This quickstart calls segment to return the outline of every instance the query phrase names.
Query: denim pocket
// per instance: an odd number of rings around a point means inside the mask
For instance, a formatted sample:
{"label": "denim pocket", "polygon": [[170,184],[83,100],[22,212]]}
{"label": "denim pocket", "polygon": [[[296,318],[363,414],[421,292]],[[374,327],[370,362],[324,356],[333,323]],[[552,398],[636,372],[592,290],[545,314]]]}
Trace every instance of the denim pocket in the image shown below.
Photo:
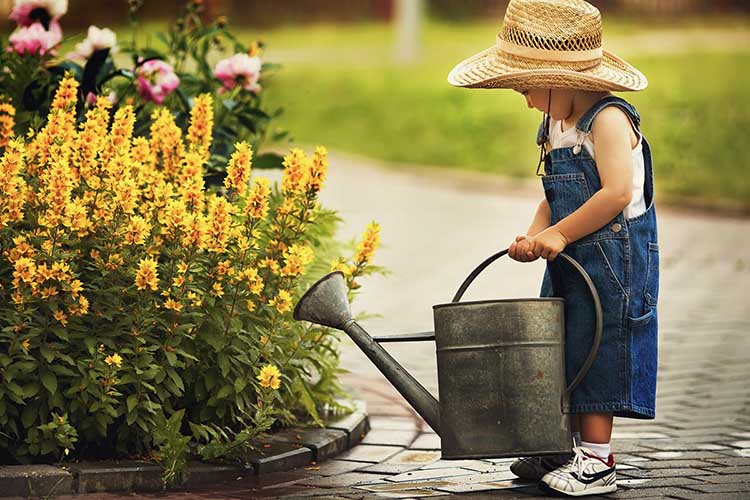
{"label": "denim pocket", "polygon": [[631,328],[636,328],[644,326],[648,324],[652,319],[655,315],[655,309],[649,307],[647,312],[643,315],[636,318],[628,317],[628,323]]}
{"label": "denim pocket", "polygon": [[551,210],[551,225],[555,224],[576,210],[589,199],[590,193],[584,173],[571,173],[547,175],[542,177],[545,195]]}
{"label": "denim pocket", "polygon": [[645,303],[651,306],[656,306],[658,301],[659,281],[659,247],[657,243],[653,242],[648,242],[647,253],[647,267],[644,292]]}

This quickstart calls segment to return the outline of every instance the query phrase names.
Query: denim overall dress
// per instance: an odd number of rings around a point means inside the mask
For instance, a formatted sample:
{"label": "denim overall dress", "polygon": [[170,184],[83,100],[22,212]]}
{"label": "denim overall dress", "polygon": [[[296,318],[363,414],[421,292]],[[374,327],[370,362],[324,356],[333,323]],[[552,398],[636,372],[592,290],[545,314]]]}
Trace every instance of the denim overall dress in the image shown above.
{"label": "denim overall dress", "polygon": [[[644,136],[642,140],[645,174],[644,193],[646,212],[628,219],[622,212],[596,231],[568,245],[563,251],[582,265],[593,281],[598,291],[603,311],[603,334],[598,354],[588,373],[564,405],[564,413],[610,412],[619,417],[650,419],[655,417],[655,404],[657,361],[657,304],[659,284],[659,253],[656,217],[653,196],[653,171],[650,147]],[[588,355],[595,333],[595,310],[588,287],[574,268],[562,258],[548,261],[541,289],[541,297],[555,296],[565,298],[565,361],[567,382],[571,382]],[[542,178],[546,198],[551,210],[551,225],[555,224],[585,203],[602,186],[595,161],[580,143],[575,146],[551,149],[544,158],[545,174]],[[578,121],[576,128],[584,134],[590,133],[594,117],[607,106],[618,106],[627,114],[639,131],[640,116],[632,105],[617,96],[607,96],[593,105]],[[546,140],[543,122],[536,140],[541,146]]]}

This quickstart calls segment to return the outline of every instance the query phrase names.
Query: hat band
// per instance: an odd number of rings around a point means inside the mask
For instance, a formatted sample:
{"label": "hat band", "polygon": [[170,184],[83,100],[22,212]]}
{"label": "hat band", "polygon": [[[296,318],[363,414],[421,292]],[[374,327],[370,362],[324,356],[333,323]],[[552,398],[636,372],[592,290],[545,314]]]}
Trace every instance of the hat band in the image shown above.
{"label": "hat band", "polygon": [[503,39],[498,34],[497,41],[497,46],[499,50],[514,55],[527,58],[546,61],[567,62],[578,62],[600,60],[603,54],[601,47],[589,50],[575,51],[566,51],[542,49],[535,48],[519,45]]}

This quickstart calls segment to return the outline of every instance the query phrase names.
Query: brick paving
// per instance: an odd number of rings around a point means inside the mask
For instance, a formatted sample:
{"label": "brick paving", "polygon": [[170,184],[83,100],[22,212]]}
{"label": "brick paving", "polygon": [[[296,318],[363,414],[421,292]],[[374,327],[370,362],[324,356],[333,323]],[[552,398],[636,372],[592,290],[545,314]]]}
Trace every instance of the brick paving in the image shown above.
{"label": "brick paving", "polygon": [[[744,249],[750,247],[750,221],[686,213],[663,209],[659,211],[661,265],[659,373],[656,420],[641,421],[616,419],[612,446],[618,463],[618,491],[600,498],[612,499],[651,498],[729,500],[750,498],[750,264]],[[413,170],[384,170],[367,161],[332,156],[330,176],[322,203],[339,211],[346,222],[341,233],[346,239],[361,231],[372,218],[382,223],[382,246],[376,261],[393,271],[387,278],[372,277],[365,280],[354,311],[383,314],[361,322],[371,335],[432,330],[432,305],[449,301],[461,281],[475,265],[526,228],[541,192],[523,183],[509,186],[500,181],[449,175],[430,178]],[[251,498],[369,499],[451,497],[463,500],[546,498],[535,485],[513,479],[507,459],[440,461],[439,439],[346,338],[342,345],[346,384],[367,403],[372,429],[362,444],[331,460],[287,472],[246,478],[193,491],[154,495],[84,495],[56,498],[101,498],[234,499]],[[528,264],[504,263],[477,280],[464,299],[536,296],[544,263]],[[438,393],[433,343],[389,345],[388,349],[434,394]]]}

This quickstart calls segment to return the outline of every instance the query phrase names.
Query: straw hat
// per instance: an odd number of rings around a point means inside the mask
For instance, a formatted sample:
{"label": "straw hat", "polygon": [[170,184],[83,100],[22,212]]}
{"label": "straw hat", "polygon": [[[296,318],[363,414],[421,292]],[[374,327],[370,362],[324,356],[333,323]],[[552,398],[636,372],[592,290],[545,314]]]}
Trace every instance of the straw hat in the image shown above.
{"label": "straw hat", "polygon": [[455,86],[474,88],[507,88],[519,90],[533,88],[570,88],[591,90],[634,91],[643,90],[648,84],[646,77],[629,63],[602,48],[602,26],[600,13],[596,7],[582,0],[510,0],[496,44],[456,65],[448,76],[449,83]]}

